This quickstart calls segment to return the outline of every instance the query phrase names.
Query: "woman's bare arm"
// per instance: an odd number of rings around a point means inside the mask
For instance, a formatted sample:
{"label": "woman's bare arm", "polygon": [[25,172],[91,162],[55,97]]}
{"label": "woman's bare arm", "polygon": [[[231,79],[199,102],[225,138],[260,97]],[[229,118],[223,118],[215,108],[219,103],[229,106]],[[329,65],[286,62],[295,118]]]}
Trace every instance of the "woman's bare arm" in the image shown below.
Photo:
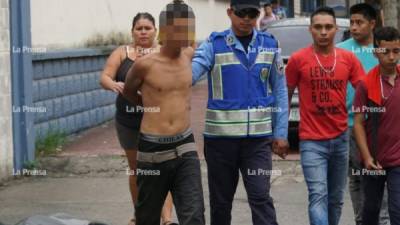
{"label": "woman's bare arm", "polygon": [[113,91],[117,93],[122,93],[124,86],[123,82],[117,82],[115,81],[116,77],[116,74],[121,64],[121,55],[123,50],[124,52],[124,46],[121,46],[113,51],[111,55],[109,56],[102,72],[100,80],[100,84],[104,89]]}

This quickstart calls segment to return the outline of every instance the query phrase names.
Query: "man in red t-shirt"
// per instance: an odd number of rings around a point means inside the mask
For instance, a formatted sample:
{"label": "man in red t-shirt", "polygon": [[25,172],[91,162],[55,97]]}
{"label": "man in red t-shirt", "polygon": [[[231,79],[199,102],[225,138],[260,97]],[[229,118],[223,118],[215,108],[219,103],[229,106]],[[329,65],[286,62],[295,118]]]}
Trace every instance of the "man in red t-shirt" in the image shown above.
{"label": "man in red t-shirt", "polygon": [[388,194],[389,212],[390,221],[392,225],[400,225],[400,114],[400,80],[399,76],[400,72],[400,67],[398,63],[400,59],[400,34],[398,30],[392,27],[383,27],[375,31],[374,38],[375,55],[378,59],[379,65],[372,69],[358,87],[356,93],[353,104],[355,137],[361,153],[365,169],[362,170],[362,183],[364,194],[363,215],[362,217],[363,225],[378,225],[380,209],[385,185],[387,181]]}
{"label": "man in red t-shirt", "polygon": [[300,104],[300,126],[299,130],[300,142],[301,162],[309,193],[309,216],[311,225],[337,225],[339,222],[347,178],[348,164],[349,138],[347,132],[346,88],[349,80],[354,87],[365,74],[361,64],[352,52],[339,48],[335,48],[334,39],[337,29],[334,11],[328,7],[323,7],[316,10],[311,16],[311,24],[309,29],[313,39],[313,44],[294,53],[289,60],[286,70],[287,82],[290,100],[296,87],[298,88]]}

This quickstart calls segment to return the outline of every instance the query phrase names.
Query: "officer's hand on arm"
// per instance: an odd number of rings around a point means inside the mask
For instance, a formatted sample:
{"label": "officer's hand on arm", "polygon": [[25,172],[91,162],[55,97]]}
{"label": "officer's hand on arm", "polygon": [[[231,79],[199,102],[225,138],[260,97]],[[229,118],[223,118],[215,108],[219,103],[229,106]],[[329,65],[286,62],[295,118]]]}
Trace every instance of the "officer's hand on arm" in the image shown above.
{"label": "officer's hand on arm", "polygon": [[213,68],[214,64],[214,51],[212,45],[210,41],[204,41],[199,47],[198,49],[194,48],[195,50],[192,60],[192,85],[193,85],[199,80],[209,71]]}

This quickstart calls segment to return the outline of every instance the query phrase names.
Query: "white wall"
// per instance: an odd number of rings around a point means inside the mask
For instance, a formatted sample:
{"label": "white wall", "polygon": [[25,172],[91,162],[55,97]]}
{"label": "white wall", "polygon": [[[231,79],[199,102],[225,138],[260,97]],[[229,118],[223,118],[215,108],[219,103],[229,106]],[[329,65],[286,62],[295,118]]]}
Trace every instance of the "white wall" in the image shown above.
{"label": "white wall", "polygon": [[9,15],[8,0],[0,0],[0,69],[0,130],[1,128],[0,137],[0,181],[10,176],[11,176],[13,167],[13,150],[12,137],[11,96],[11,83],[10,60],[10,50],[9,52],[10,44]]}
{"label": "white wall", "polygon": [[[33,47],[59,48],[65,48],[77,46],[82,46],[86,41],[97,33],[107,34],[111,32],[123,32],[130,33],[132,19],[137,12],[150,12],[158,21],[158,16],[160,12],[167,3],[171,2],[171,0],[67,0],[33,0],[31,5],[32,43]],[[197,39],[204,40],[213,30],[222,30],[228,27],[230,23],[226,13],[229,1],[213,0],[184,0],[192,7],[195,12],[197,20]]]}

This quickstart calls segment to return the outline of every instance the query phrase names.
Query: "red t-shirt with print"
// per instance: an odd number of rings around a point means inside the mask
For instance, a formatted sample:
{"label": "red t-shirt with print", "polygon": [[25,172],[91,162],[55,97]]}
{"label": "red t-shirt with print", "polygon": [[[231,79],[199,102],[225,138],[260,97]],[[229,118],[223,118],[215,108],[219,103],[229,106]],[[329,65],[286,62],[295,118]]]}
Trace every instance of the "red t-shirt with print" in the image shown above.
{"label": "red t-shirt with print", "polygon": [[360,62],[352,52],[339,48],[335,48],[336,54],[336,66],[335,63],[335,55],[334,51],[327,56],[315,53],[313,47],[309,46],[298,51],[292,54],[286,67],[287,84],[289,88],[298,88],[299,93],[300,115],[299,135],[301,140],[323,140],[335,138],[348,129],[347,122],[346,96],[347,82],[350,81],[354,87],[361,80],[365,73]]}

